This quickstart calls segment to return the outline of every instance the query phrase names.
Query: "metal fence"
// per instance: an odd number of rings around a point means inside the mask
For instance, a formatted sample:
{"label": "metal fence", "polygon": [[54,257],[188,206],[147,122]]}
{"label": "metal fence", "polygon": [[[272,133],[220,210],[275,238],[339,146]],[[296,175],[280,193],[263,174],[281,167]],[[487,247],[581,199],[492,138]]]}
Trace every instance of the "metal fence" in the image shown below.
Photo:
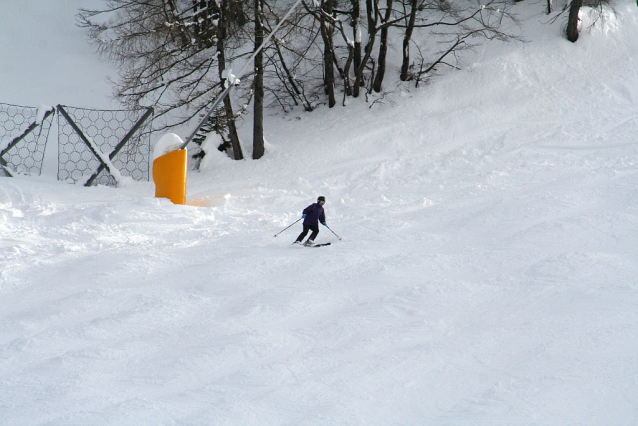
{"label": "metal fence", "polygon": [[137,110],[98,110],[65,106],[35,108],[0,103],[0,176],[12,176],[16,174],[41,175],[48,137],[56,110],[58,114],[58,171],[57,176],[59,180],[83,184],[87,186],[99,184],[117,186],[125,177],[137,180],[149,180],[150,152],[150,139],[152,131],[153,108]]}
{"label": "metal fence", "polygon": [[54,109],[45,107],[37,108],[0,103],[0,176],[11,176],[17,173],[24,174],[40,175],[48,136],[53,119]]}
{"label": "metal fence", "polygon": [[121,177],[129,177],[135,180],[149,180],[150,138],[153,109],[126,111],[128,110],[95,110],[58,105],[58,180],[68,180],[88,186],[96,184],[116,186]]}

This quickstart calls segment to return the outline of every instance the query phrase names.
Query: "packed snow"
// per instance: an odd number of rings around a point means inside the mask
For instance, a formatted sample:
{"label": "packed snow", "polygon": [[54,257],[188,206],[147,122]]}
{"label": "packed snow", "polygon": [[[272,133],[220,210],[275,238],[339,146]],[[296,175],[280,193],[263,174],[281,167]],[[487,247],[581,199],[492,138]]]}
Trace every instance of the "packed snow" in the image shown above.
{"label": "packed snow", "polygon": [[[130,182],[125,188],[83,187],[55,181],[55,176],[0,178],[0,425],[492,425],[638,425],[638,59],[638,8],[633,1],[620,1],[604,26],[583,32],[575,45],[561,37],[562,19],[550,23],[541,1],[528,9],[522,31],[527,43],[492,43],[468,56],[465,69],[446,73],[419,88],[400,83],[375,104],[352,100],[349,106],[283,115],[272,111],[266,119],[267,154],[262,160],[234,161],[211,149],[201,172],[190,172],[186,207],[155,198],[153,182]],[[321,194],[326,197],[327,224],[342,240],[323,227],[316,242],[333,243],[319,249],[292,245],[302,224],[273,237],[300,217],[301,211]],[[6,87],[16,85],[0,79],[0,103]],[[250,134],[248,119],[242,133]]]}
{"label": "packed snow", "polygon": [[164,155],[169,153],[180,149],[184,142],[180,136],[174,133],[166,133],[155,143],[154,148],[153,155],[152,159],[154,160]]}

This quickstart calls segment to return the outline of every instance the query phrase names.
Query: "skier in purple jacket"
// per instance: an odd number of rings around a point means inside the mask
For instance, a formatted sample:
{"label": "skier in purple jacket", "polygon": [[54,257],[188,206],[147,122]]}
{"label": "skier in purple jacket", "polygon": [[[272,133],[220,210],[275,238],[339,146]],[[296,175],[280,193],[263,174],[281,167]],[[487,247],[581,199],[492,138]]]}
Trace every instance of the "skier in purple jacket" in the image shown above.
{"label": "skier in purple jacket", "polygon": [[301,243],[309,231],[313,231],[310,236],[303,245],[309,246],[313,245],[315,239],[319,232],[318,222],[322,224],[327,227],[323,206],[325,203],[325,197],[321,196],[317,198],[317,202],[312,204],[304,209],[302,216],[304,219],[302,232],[294,243]]}

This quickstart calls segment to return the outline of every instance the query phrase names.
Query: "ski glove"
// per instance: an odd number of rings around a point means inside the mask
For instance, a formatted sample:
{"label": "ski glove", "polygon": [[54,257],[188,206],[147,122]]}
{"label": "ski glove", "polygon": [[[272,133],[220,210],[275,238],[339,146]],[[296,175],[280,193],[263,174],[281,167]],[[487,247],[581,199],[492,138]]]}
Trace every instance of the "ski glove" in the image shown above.
{"label": "ski glove", "polygon": [[306,215],[304,214],[303,213],[302,218],[306,218]]}
{"label": "ski glove", "polygon": [[324,222],[323,225],[327,227],[327,223]]}

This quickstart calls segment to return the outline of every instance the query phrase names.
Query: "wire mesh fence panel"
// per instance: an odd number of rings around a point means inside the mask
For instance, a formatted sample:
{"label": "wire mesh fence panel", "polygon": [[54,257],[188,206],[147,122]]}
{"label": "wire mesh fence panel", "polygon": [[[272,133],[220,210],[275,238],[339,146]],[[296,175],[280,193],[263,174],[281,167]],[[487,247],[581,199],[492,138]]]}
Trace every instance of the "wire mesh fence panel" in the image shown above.
{"label": "wire mesh fence panel", "polygon": [[[152,128],[152,119],[145,119],[152,115],[152,110],[95,110],[62,106],[58,106],[58,131],[58,180],[68,181],[116,186],[117,180],[109,170],[113,166],[118,174],[140,181],[149,179],[150,135]],[[136,131],[128,138],[130,131],[139,125]],[[102,158],[97,158],[96,153]],[[108,167],[104,167],[105,161]]]}
{"label": "wire mesh fence panel", "polygon": [[13,173],[36,175],[41,174],[48,135],[53,121],[54,109],[45,107],[37,108],[0,103],[0,163],[3,169],[8,169]]}

